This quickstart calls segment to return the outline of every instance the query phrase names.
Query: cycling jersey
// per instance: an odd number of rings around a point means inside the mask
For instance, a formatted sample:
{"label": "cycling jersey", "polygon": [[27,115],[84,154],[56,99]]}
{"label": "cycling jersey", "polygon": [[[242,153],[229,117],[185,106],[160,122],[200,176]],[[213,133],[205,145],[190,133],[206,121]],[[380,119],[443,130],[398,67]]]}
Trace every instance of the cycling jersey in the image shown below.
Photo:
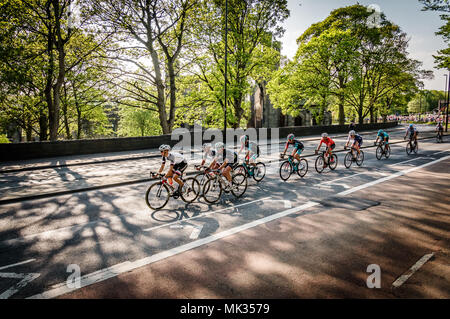
{"label": "cycling jersey", "polygon": [[335,145],[335,143],[331,138],[327,138],[325,141],[325,138],[322,138],[320,142],[319,149],[323,142],[327,147],[332,147],[330,146]]}
{"label": "cycling jersey", "polygon": [[380,136],[383,140],[385,138],[389,139],[389,135],[385,132],[383,132],[379,134],[378,135],[379,138]]}
{"label": "cycling jersey", "polygon": [[443,126],[439,124],[436,126],[436,130],[441,131],[443,131]]}
{"label": "cycling jersey", "polygon": [[215,150],[211,150],[208,152],[204,152],[203,155],[203,160],[206,160],[209,156],[209,158],[214,159],[216,155],[216,151]]}
{"label": "cycling jersey", "polygon": [[294,148],[294,149],[299,150],[303,150],[304,148],[304,146],[302,142],[297,139],[295,139],[291,141],[288,141],[286,145],[292,144]]}
{"label": "cycling jersey", "polygon": [[163,157],[162,159],[162,163],[165,164],[167,159],[168,161],[169,159],[170,165],[174,165],[179,164],[183,162],[187,162],[184,157],[184,156],[179,153],[175,152],[170,152],[167,157]]}
{"label": "cycling jersey", "polygon": [[237,153],[233,151],[226,149],[225,148],[222,154],[218,154],[217,152],[215,159],[217,163],[222,164],[223,164],[225,160],[228,160],[228,164],[235,164],[237,161]]}
{"label": "cycling jersey", "polygon": [[407,134],[409,132],[412,136],[415,132],[418,133],[418,132],[417,128],[413,127],[413,128],[408,127],[407,132],[406,130]]}
{"label": "cycling jersey", "polygon": [[362,145],[363,139],[360,135],[356,134],[353,140],[354,140],[353,144],[358,143],[360,147]]}
{"label": "cycling jersey", "polygon": [[257,143],[253,142],[247,142],[244,144],[244,148],[246,151],[250,151],[250,153],[255,154],[255,153],[259,155],[259,148]]}
{"label": "cycling jersey", "polygon": [[347,143],[351,140],[357,141],[357,142],[361,144],[361,143],[363,139],[359,134],[355,134],[354,138],[352,138],[350,134],[348,137]]}

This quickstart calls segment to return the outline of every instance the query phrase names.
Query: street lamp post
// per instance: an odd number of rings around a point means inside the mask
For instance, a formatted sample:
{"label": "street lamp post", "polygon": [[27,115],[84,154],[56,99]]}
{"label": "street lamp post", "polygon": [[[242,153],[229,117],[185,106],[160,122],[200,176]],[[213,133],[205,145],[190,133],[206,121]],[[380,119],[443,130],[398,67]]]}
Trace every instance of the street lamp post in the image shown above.
{"label": "street lamp post", "polygon": [[225,3],[225,79],[224,90],[225,88],[224,97],[225,98],[224,105],[224,143],[226,143],[227,120],[227,54],[227,39],[228,29],[227,25],[228,17],[228,1],[226,0]]}
{"label": "street lamp post", "polygon": [[449,71],[448,83],[447,92],[447,101],[446,105],[447,103],[446,114],[446,130],[444,131],[448,132],[448,115],[449,107],[450,91],[450,69]]}

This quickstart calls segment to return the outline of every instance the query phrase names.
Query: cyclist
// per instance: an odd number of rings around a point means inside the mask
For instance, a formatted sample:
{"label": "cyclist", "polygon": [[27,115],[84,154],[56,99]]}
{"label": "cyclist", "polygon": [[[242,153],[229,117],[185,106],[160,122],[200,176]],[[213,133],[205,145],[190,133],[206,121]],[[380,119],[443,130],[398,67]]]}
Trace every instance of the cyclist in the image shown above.
{"label": "cyclist", "polygon": [[349,133],[348,139],[344,149],[347,149],[348,145],[351,139],[353,141],[351,147],[356,149],[359,156],[360,152],[360,147],[361,147],[363,142],[363,138],[353,130],[352,129]]}
{"label": "cyclist", "polygon": [[389,147],[389,134],[381,129],[378,132],[376,142],[375,140],[374,145],[376,145],[378,141],[379,140],[383,140],[386,146],[386,149],[390,148]]}
{"label": "cyclist", "polygon": [[404,138],[405,140],[409,132],[409,138],[410,140],[414,140],[417,145],[417,137],[419,132],[418,132],[417,128],[415,128],[413,124],[410,124],[406,131],[406,133]]}
{"label": "cyclist", "polygon": [[436,127],[436,131],[438,132],[438,137],[439,135],[442,140],[443,132],[443,126],[441,122],[442,121],[438,121],[438,123]]}
{"label": "cyclist", "polygon": [[226,178],[228,188],[231,188],[232,179],[230,173],[233,167],[237,162],[238,157],[236,152],[226,149],[224,143],[218,141],[215,146],[216,155],[209,167],[211,170],[215,165],[217,163],[220,165],[218,169],[221,170],[222,175]]}
{"label": "cyclist", "polygon": [[172,178],[176,181],[179,186],[173,194],[174,195],[181,195],[180,191],[184,184],[180,177],[187,167],[187,162],[183,155],[177,152],[171,151],[171,146],[164,144],[159,147],[162,158],[162,163],[160,168],[157,174],[161,174],[164,169],[167,159],[170,163],[170,167],[165,177],[168,178]]}
{"label": "cyclist", "polygon": [[[322,133],[322,138],[318,147],[315,151],[316,156],[317,155],[319,150],[320,150],[321,146],[324,143],[327,147],[326,152],[327,153],[325,154],[329,156],[325,156],[332,159],[330,159],[330,163],[334,163],[334,159],[332,156],[332,151],[335,147],[335,142],[330,138],[329,138],[327,133]],[[324,163],[324,167],[326,167],[326,163]]]}
{"label": "cyclist", "polygon": [[241,147],[238,153],[239,156],[243,149],[245,149],[246,150],[245,161],[248,166],[249,163],[253,166],[257,165],[256,164],[255,162],[259,155],[259,147],[257,143],[249,141],[249,137],[248,135],[244,135],[240,137]]}
{"label": "cyclist", "polygon": [[290,134],[287,136],[287,140],[284,151],[280,156],[282,158],[285,156],[286,152],[289,147],[289,145],[293,145],[294,148],[292,153],[291,155],[298,161],[300,161],[300,156],[304,149],[304,146],[302,142],[297,139],[295,139],[295,135],[294,134]]}
{"label": "cyclist", "polygon": [[214,159],[216,155],[216,152],[213,148],[212,150],[212,145],[209,143],[204,143],[202,147],[203,151],[203,155],[202,160],[200,167],[197,167],[197,170],[200,170],[202,166],[204,166],[207,159],[210,158],[211,158],[212,161]]}

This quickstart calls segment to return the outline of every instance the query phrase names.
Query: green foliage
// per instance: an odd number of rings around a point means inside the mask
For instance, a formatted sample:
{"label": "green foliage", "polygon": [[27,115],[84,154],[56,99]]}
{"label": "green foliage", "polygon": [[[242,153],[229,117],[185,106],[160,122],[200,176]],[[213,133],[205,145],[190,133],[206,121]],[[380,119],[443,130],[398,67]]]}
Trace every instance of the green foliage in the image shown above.
{"label": "green foliage", "polygon": [[5,134],[0,134],[0,143],[10,143],[9,139],[7,138]]}
{"label": "green foliage", "polygon": [[120,118],[118,134],[120,136],[132,136],[130,137],[145,136],[158,135],[162,134],[162,130],[159,124],[157,113],[151,111],[143,108],[142,108],[123,105],[119,106],[120,111],[119,112]]}

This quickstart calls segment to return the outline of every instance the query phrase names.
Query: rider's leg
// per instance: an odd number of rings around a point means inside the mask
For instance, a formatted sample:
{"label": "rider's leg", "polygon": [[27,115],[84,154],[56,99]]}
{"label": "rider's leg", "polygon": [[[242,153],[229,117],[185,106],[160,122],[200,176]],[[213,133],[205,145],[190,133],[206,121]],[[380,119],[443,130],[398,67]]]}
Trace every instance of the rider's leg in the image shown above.
{"label": "rider's leg", "polygon": [[231,170],[231,166],[227,165],[223,170],[223,173],[222,173],[225,178],[231,183],[232,181],[230,172]]}

